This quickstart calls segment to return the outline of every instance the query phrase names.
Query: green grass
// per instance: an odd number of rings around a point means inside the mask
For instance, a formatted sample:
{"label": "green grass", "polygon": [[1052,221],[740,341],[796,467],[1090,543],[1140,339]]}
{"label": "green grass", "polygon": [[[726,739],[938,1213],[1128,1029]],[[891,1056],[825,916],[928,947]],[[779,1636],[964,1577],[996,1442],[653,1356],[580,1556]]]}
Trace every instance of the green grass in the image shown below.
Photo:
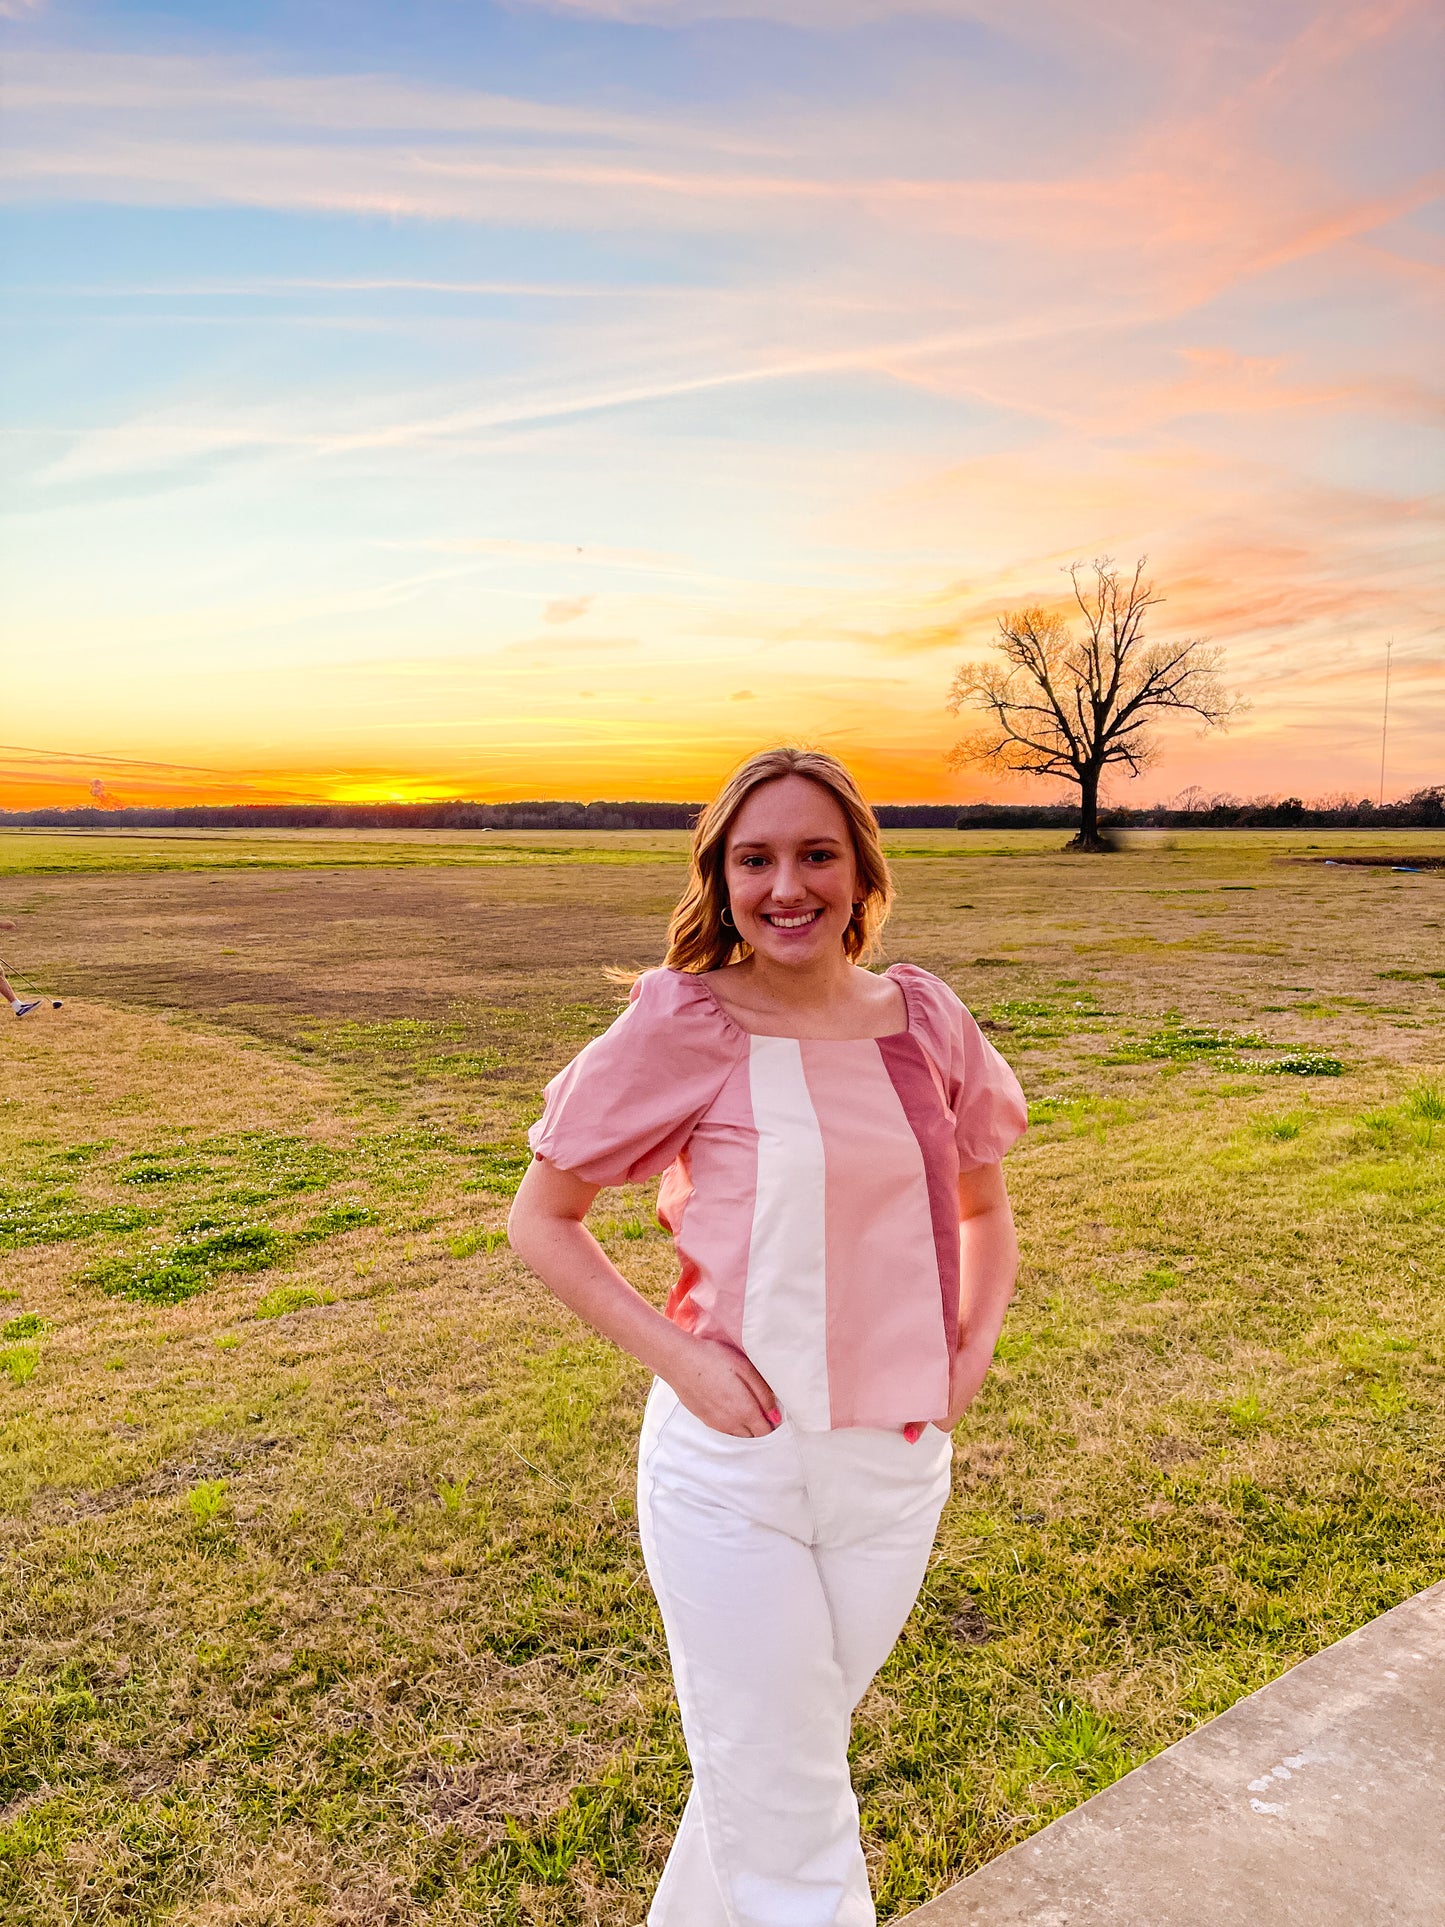
{"label": "green grass", "polygon": [[37,1188],[17,1194],[13,1191],[0,1194],[0,1249],[68,1242],[104,1233],[138,1229],[152,1221],[152,1215],[144,1209],[120,1205],[94,1210],[85,1209],[71,1190],[53,1191]]}
{"label": "green grass", "polygon": [[[47,876],[327,870],[332,873],[373,869],[435,869],[567,867],[644,868],[683,863],[689,838],[684,832],[307,832],[89,831],[0,830],[0,876]],[[1041,853],[1057,848],[1058,833],[1037,831],[974,833],[926,831],[884,837],[888,857],[927,861],[957,856],[1003,858]]]}
{"label": "green grass", "polygon": [[502,1249],[507,1243],[505,1230],[477,1228],[465,1232],[448,1240],[448,1249],[452,1257],[461,1258],[470,1256],[478,1252],[489,1253]]}
{"label": "green grass", "polygon": [[1445,1123],[1445,1082],[1434,1079],[1422,1079],[1406,1096],[1404,1108],[1407,1114],[1423,1131],[1426,1149],[1433,1146],[1436,1127]]}
{"label": "green grass", "polygon": [[302,1241],[315,1242],[378,1223],[382,1220],[378,1212],[358,1199],[346,1199],[332,1205],[306,1222],[295,1235]]}
{"label": "green grass", "polygon": [[1176,1065],[1206,1063],[1218,1070],[1258,1074],[1339,1077],[1345,1068],[1341,1059],[1326,1051],[1304,1047],[1290,1049],[1275,1057],[1245,1056],[1270,1049],[1268,1040],[1256,1032],[1234,1032],[1215,1026],[1186,1024],[1175,1015],[1165,1026],[1142,1038],[1131,1038],[1118,1044],[1102,1061],[1111,1064],[1164,1062]]}
{"label": "green grass", "polygon": [[470,1174],[464,1183],[464,1189],[484,1191],[494,1196],[508,1198],[514,1195],[530,1160],[530,1152],[524,1145],[487,1144],[471,1152],[469,1158]]}
{"label": "green grass", "polygon": [[23,1313],[6,1320],[0,1327],[0,1339],[7,1342],[40,1336],[51,1329],[50,1324],[36,1313]]}
{"label": "green grass", "polygon": [[226,1504],[227,1481],[221,1479],[203,1481],[191,1489],[187,1496],[187,1506],[194,1524],[199,1528],[204,1529],[213,1526]]}
{"label": "green grass", "polygon": [[298,1285],[282,1285],[269,1292],[258,1301],[255,1314],[260,1319],[280,1318],[296,1311],[320,1307],[335,1302],[334,1294]]}
{"label": "green grass", "polygon": [[[167,872],[32,871],[20,935],[41,959],[96,954],[96,978],[45,1026],[9,1032],[0,1152],[7,1302],[0,1351],[0,1920],[200,1927],[639,1927],[688,1783],[662,1637],[638,1556],[631,1472],[645,1374],[581,1328],[524,1276],[502,1233],[543,1082],[618,1007],[597,966],[653,954],[675,882],[676,838],[625,862],[397,863],[390,844],[333,867],[337,840],[250,846],[296,873]],[[1288,837],[1231,836],[1089,863],[1034,840],[908,836],[892,950],[942,972],[988,1020],[1025,1080],[1033,1127],[1009,1166],[1026,1259],[993,1374],[957,1437],[955,1489],[916,1613],[857,1718],[854,1768],[881,1919],[892,1920],[1294,1663],[1445,1573],[1445,1300],[1445,1013],[1434,968],[1440,882],[1286,863]],[[593,1223],[615,1261],[658,1301],[674,1276],[644,1187],[605,1195]],[[267,915],[264,969],[214,980]],[[1269,1070],[1302,1051],[1334,1059],[1338,1076]]]}
{"label": "green grass", "polygon": [[459,1034],[460,1025],[406,1018],[395,1018],[386,1020],[350,1021],[306,1033],[306,1040],[329,1054],[415,1052],[418,1046],[432,1047],[439,1040]]}
{"label": "green grass", "polygon": [[286,1247],[279,1232],[264,1223],[242,1223],[220,1230],[195,1232],[167,1243],[154,1243],[142,1251],[118,1253],[93,1263],[83,1275],[83,1281],[108,1294],[156,1304],[173,1304],[208,1288],[221,1273],[262,1271],[278,1262]]}
{"label": "green grass", "polygon": [[320,863],[328,870],[550,866],[558,862],[613,868],[675,863],[684,838],[621,833],[583,833],[571,838],[551,834],[377,833],[367,836],[309,833],[82,832],[0,831],[0,875],[24,876],[310,870]]}
{"label": "green grass", "polygon": [[23,1386],[33,1377],[39,1361],[39,1355],[35,1346],[11,1346],[0,1351],[0,1369],[16,1386]]}

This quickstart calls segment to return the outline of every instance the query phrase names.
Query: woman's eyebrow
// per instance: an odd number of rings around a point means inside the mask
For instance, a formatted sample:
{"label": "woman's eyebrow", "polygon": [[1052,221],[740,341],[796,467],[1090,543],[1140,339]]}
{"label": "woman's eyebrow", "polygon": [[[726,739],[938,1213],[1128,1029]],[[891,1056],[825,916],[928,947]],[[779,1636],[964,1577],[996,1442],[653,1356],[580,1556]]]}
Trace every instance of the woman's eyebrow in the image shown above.
{"label": "woman's eyebrow", "polygon": [[[766,839],[736,841],[729,846],[731,853],[735,854],[742,851],[768,850],[774,847],[773,841]],[[843,839],[830,835],[800,839],[800,847],[817,847],[826,846],[838,848],[843,847]]]}

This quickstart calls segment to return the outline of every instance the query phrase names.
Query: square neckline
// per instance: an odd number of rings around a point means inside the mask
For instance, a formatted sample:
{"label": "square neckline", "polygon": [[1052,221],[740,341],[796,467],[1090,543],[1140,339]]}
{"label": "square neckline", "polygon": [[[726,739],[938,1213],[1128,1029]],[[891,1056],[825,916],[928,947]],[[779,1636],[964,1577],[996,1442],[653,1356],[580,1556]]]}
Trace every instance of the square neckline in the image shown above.
{"label": "square neckline", "polygon": [[862,1037],[838,1038],[806,1038],[790,1034],[752,1031],[738,1021],[706,979],[714,973],[677,973],[691,976],[694,982],[704,990],[711,1004],[724,1021],[744,1037],[815,1044],[845,1044],[854,1045],[865,1042],[881,1043],[887,1039],[912,1034],[914,1027],[914,1011],[905,981],[893,975],[898,965],[890,965],[882,974],[896,987],[903,999],[905,1021],[902,1026],[890,1031]]}

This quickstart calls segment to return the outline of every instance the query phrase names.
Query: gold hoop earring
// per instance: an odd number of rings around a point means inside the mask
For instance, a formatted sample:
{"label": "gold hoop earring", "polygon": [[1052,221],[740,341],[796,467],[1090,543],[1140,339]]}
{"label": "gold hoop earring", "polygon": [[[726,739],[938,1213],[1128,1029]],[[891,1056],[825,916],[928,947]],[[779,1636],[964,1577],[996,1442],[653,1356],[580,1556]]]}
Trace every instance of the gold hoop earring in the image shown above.
{"label": "gold hoop earring", "polygon": [[720,921],[725,928],[736,930],[729,906],[724,906],[720,913]]}

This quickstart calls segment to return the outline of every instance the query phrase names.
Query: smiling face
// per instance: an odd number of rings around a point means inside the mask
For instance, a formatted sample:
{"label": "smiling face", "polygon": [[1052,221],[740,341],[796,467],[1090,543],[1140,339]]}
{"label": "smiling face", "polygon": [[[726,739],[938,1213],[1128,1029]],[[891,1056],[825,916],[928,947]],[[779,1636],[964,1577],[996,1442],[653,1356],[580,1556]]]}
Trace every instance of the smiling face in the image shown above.
{"label": "smiling face", "polygon": [[826,789],[804,777],[789,774],[758,786],[738,809],[727,834],[724,877],[729,906],[739,936],[760,958],[786,965],[810,964],[841,947],[858,891],[856,859],[847,819],[839,803]]}

